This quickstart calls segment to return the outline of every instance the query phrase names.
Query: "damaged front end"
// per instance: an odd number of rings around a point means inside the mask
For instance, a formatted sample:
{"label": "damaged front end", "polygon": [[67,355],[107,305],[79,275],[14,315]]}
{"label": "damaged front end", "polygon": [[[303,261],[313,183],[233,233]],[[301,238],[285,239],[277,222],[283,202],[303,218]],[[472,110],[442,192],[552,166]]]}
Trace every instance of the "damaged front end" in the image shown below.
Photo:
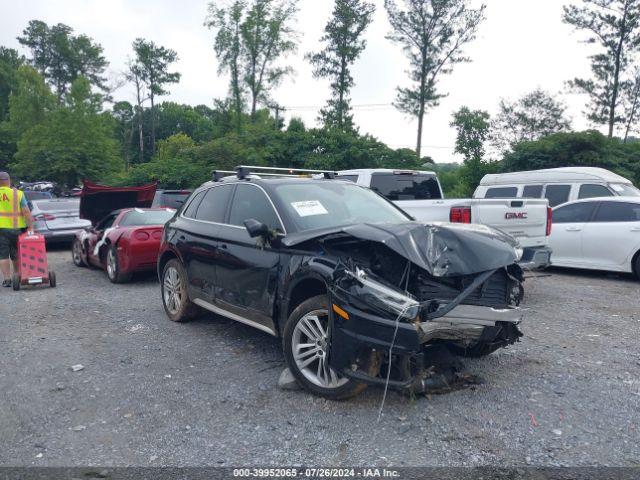
{"label": "damaged front end", "polygon": [[[348,377],[370,384],[388,384],[392,387],[418,392],[436,390],[452,380],[453,372],[439,369],[443,351],[470,356],[482,356],[515,342],[522,336],[518,326],[522,319],[522,312],[518,307],[523,295],[523,272],[516,263],[518,254],[513,244],[498,237],[484,236],[486,232],[476,228],[468,230],[442,225],[415,225],[390,241],[376,242],[374,238],[355,238],[351,235],[336,235],[324,240],[326,250],[342,260],[334,271],[329,289],[331,349],[329,363],[334,370]],[[467,268],[464,264],[465,257],[471,257]],[[495,265],[497,257],[504,265]]]}

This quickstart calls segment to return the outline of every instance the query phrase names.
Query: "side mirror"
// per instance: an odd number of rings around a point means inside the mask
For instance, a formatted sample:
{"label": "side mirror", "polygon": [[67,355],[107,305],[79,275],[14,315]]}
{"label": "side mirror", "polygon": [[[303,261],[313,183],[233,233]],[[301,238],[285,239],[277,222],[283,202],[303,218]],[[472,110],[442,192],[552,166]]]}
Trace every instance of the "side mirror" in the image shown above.
{"label": "side mirror", "polygon": [[248,219],[243,222],[251,238],[260,237],[266,237],[269,233],[269,229],[267,225],[258,221],[254,219]]}

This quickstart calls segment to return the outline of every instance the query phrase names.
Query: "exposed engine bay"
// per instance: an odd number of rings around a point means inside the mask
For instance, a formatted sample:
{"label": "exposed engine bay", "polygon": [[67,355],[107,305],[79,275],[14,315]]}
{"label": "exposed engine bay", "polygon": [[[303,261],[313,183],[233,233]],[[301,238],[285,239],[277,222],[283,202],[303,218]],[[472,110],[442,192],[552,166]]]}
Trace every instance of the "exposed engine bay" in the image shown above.
{"label": "exposed engine bay", "polygon": [[327,256],[339,259],[330,287],[330,301],[332,306],[330,366],[346,376],[368,383],[386,383],[393,387],[414,392],[422,392],[442,388],[456,381],[455,361],[442,362],[447,355],[482,356],[518,341],[522,334],[518,328],[522,315],[518,307],[524,295],[522,270],[516,263],[519,253],[512,239],[485,227],[464,227],[445,225],[424,225],[416,223],[398,226],[358,225],[325,235],[319,240]]}

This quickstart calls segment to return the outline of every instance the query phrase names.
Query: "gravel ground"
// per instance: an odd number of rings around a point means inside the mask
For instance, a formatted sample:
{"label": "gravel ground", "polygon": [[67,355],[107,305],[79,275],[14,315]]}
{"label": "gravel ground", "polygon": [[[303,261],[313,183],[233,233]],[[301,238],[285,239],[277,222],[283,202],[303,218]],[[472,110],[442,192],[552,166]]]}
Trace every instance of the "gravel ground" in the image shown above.
{"label": "gravel ground", "polygon": [[[355,399],[343,402],[326,401],[300,391],[281,391],[276,384],[284,362],[278,341],[269,335],[220,317],[206,316],[185,325],[166,320],[159,297],[159,288],[153,275],[138,276],[128,285],[111,285],[103,271],[74,268],[66,251],[59,250],[49,254],[50,265],[57,271],[58,287],[16,292],[4,288],[0,293],[0,465],[101,466],[299,465],[454,466],[595,465],[640,466],[640,352],[637,341],[640,330],[640,284],[628,276],[560,270],[527,281],[525,336],[520,343],[479,360],[464,360],[469,372],[483,377],[487,383],[449,394],[411,399],[390,392],[380,422],[376,421],[383,390],[371,387]],[[85,367],[74,373],[70,366],[79,364]]]}

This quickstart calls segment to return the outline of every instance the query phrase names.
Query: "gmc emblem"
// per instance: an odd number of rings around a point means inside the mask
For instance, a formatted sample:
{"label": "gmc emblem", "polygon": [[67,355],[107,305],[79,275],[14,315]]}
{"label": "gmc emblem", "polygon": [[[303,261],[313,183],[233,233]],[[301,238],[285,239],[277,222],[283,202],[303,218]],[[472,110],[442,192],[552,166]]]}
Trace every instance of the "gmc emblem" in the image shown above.
{"label": "gmc emblem", "polygon": [[527,212],[508,212],[506,213],[505,214],[505,219],[509,220],[516,219],[527,219]]}

